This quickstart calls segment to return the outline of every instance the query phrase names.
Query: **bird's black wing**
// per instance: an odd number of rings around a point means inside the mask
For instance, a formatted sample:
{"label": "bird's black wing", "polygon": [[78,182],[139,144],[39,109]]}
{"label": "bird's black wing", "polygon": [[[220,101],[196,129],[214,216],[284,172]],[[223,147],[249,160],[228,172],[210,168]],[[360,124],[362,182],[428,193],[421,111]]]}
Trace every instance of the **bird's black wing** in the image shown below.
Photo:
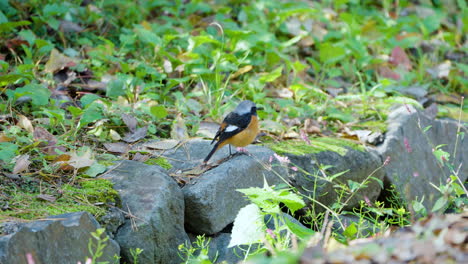
{"label": "bird's black wing", "polygon": [[[249,124],[251,120],[251,116],[250,114],[246,115],[238,115],[237,113],[231,112],[226,116],[216,134],[212,142],[210,143],[212,143],[217,140],[221,142],[235,135],[245,129]],[[233,130],[227,131],[225,130],[231,125],[236,126],[237,128]]]}

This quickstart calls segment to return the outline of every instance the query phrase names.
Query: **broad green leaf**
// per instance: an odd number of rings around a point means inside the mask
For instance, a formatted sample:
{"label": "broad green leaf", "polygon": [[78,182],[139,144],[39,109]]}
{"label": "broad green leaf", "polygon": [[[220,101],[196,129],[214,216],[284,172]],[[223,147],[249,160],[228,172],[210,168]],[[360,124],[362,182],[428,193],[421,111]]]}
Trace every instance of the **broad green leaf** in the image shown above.
{"label": "broad green leaf", "polygon": [[263,83],[273,82],[275,80],[279,77],[281,76],[283,67],[281,66],[271,72],[264,75],[259,78],[259,81]]}
{"label": "broad green leaf", "polygon": [[302,225],[299,225],[298,223],[291,221],[288,217],[284,217],[284,222],[290,231],[300,238],[302,239],[306,239],[311,236],[315,234],[316,232],[311,229],[307,228]]}
{"label": "broad green leaf", "polygon": [[47,105],[48,103],[51,92],[45,87],[39,84],[32,83],[26,85],[21,88],[20,88],[13,90],[7,90],[7,95],[10,100],[14,102],[20,97],[23,96],[30,96],[32,100],[32,104],[38,106],[43,105]]}
{"label": "broad green leaf", "polygon": [[321,44],[319,48],[319,58],[322,63],[327,64],[332,64],[337,62],[342,59],[346,56],[346,51],[344,48],[332,43],[327,42],[322,44]]}
{"label": "broad green leaf", "polygon": [[241,208],[235,219],[232,231],[231,238],[228,248],[240,245],[249,245],[255,243],[259,243],[263,240],[266,227],[263,220],[263,216],[258,206],[254,204],[250,204],[242,208]]}
{"label": "broad green leaf", "polygon": [[102,105],[98,103],[92,103],[85,109],[81,118],[79,122],[78,129],[79,129],[87,125],[92,122],[96,121],[103,118],[102,111]]}
{"label": "broad green leaf", "polygon": [[120,79],[117,79],[110,81],[107,88],[106,95],[107,96],[111,98],[115,99],[119,96],[125,95],[125,84],[124,80]]}
{"label": "broad green leaf", "polygon": [[155,117],[159,119],[161,119],[165,118],[168,114],[168,113],[165,107],[161,105],[156,105],[158,106],[152,106],[150,109],[151,114]]}
{"label": "broad green leaf", "polygon": [[10,22],[0,23],[0,33],[12,31],[15,27],[25,26],[30,24],[30,22],[28,21],[18,21],[14,22]]}
{"label": "broad green leaf", "polygon": [[439,198],[435,203],[432,209],[432,212],[436,212],[442,209],[446,205],[448,201],[446,197],[444,196],[443,196]]}
{"label": "broad green leaf", "polygon": [[354,239],[358,231],[358,229],[355,222],[353,222],[344,230],[343,235],[350,239]]}
{"label": "broad green leaf", "polygon": [[90,104],[96,100],[101,99],[101,97],[95,94],[85,94],[80,100],[81,104],[82,102],[83,107],[85,107]]}
{"label": "broad green leaf", "polygon": [[16,156],[18,148],[19,147],[15,144],[7,142],[1,142],[0,145],[0,160],[2,160],[6,163],[10,163],[12,159]]}
{"label": "broad green leaf", "polygon": [[99,162],[94,162],[90,167],[85,170],[83,174],[89,177],[91,177],[93,178],[102,173],[105,172],[107,167],[104,165],[97,163]]}

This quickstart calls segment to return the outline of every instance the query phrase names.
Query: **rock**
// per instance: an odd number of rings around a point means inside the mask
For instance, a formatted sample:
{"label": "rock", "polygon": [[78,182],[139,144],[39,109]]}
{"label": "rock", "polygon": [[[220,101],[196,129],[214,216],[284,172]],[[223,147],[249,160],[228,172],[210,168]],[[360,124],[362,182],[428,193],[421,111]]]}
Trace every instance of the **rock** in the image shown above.
{"label": "rock", "polygon": [[[220,232],[215,235],[211,236],[205,236],[205,242],[209,239],[208,250],[209,248],[208,255],[209,259],[214,263],[238,263],[244,259],[247,247],[241,247],[243,248],[236,247],[228,248],[229,243],[231,239],[231,233]],[[189,234],[192,244],[197,241],[197,235]],[[194,254],[198,256],[200,252],[198,251]],[[251,249],[250,253],[251,252],[256,249]]]}
{"label": "rock", "polygon": [[[23,224],[17,232],[4,236],[0,236],[0,264],[20,264],[27,263],[26,254],[30,253],[36,263],[66,263],[75,264],[79,261],[84,262],[86,258],[91,256],[88,250],[88,244],[90,240],[96,241],[92,238],[91,233],[96,231],[100,226],[93,216],[86,212],[77,212],[48,217],[48,220],[31,222]],[[119,256],[119,246],[114,240],[110,239],[106,243],[103,254],[97,261],[108,261],[112,263],[115,256]]]}
{"label": "rock", "polygon": [[125,219],[124,215],[122,211],[116,208],[113,207],[108,210],[107,214],[106,214],[100,218],[100,222],[107,232],[110,237],[113,238],[117,232],[118,228],[125,223]]}
{"label": "rock", "polygon": [[174,180],[169,176],[165,170],[158,166],[152,166],[133,161],[123,161],[112,169],[104,176],[114,182],[114,188],[118,191],[122,201],[123,210],[128,213],[124,225],[119,228],[115,237],[121,247],[123,260],[129,263],[133,263],[131,251],[137,248],[144,249],[138,258],[138,263],[181,263],[178,254],[178,246],[188,241],[188,237],[184,230],[184,198],[182,192]]}
{"label": "rock", "polygon": [[[377,168],[383,164],[379,156],[373,148],[367,148],[364,150],[358,150],[347,146],[342,148],[346,151],[340,153],[329,150],[316,153],[299,155],[286,153],[292,163],[306,171],[306,174],[300,170],[296,172],[290,172],[291,182],[302,193],[307,196],[311,197],[327,207],[331,206],[336,202],[342,203],[347,202],[345,208],[348,209],[357,206],[366,196],[371,202],[379,196],[381,189],[380,183],[369,176],[383,181],[384,171]],[[342,184],[349,187],[349,180],[359,184],[365,182],[365,187],[360,188],[358,192],[351,194],[347,193],[341,199],[338,193],[339,189],[337,186]],[[307,204],[311,204],[313,209],[317,212],[321,212],[326,211],[324,207],[307,199],[303,199]],[[342,175],[331,180],[331,176],[344,172],[346,172]],[[331,165],[328,169],[320,171],[319,168],[327,165]]]}
{"label": "rock", "polygon": [[[236,189],[264,186],[264,177],[270,186],[282,183],[287,176],[287,170],[282,166],[269,166],[269,159],[275,154],[270,149],[253,145],[246,147],[250,155],[236,155],[198,177],[182,188],[185,199],[185,213],[186,217],[185,226],[191,232],[197,234],[215,234],[234,221],[237,214],[241,208],[248,204],[248,200]],[[174,166],[174,170],[185,169],[199,165],[212,147],[207,140],[193,140],[188,142],[182,147],[166,153],[169,161]],[[210,161],[214,162],[229,155],[228,147],[224,147],[214,154]]]}
{"label": "rock", "polygon": [[[443,167],[437,160],[433,153],[433,148],[442,144],[447,144],[441,148],[450,154],[449,162],[459,171],[458,175],[463,183],[468,177],[468,144],[468,137],[457,137],[458,122],[450,120],[433,120],[411,106],[401,106],[392,112],[388,118],[388,129],[385,142],[377,149],[383,159],[390,158],[389,164],[385,167],[386,181],[395,185],[397,190],[407,202],[424,199],[423,203],[429,212],[435,202],[442,194],[435,189],[431,184],[438,186],[446,183],[448,178],[451,174],[447,167]],[[459,131],[468,135],[468,128],[462,124]],[[430,127],[424,134],[423,129]]]}

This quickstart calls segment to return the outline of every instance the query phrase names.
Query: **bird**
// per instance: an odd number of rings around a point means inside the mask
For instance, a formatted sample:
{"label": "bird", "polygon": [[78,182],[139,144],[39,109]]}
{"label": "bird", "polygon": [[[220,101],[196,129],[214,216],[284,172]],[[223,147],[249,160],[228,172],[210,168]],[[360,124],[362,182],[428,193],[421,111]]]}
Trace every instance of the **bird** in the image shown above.
{"label": "bird", "polygon": [[212,144],[217,141],[213,148],[203,161],[205,165],[215,152],[227,144],[237,147],[245,147],[253,142],[259,132],[259,123],[256,104],[248,100],[240,102],[236,108],[225,117],[211,143]]}

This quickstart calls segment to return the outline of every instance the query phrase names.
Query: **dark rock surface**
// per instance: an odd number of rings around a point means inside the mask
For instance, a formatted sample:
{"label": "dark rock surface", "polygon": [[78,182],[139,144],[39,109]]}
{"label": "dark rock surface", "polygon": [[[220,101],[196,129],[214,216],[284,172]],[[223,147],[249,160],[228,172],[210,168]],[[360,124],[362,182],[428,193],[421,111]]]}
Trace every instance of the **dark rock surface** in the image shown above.
{"label": "dark rock surface", "polygon": [[103,177],[110,179],[114,184],[114,188],[118,191],[122,201],[123,210],[127,212],[125,224],[118,229],[115,237],[121,247],[123,260],[129,263],[133,263],[130,250],[139,248],[144,250],[138,257],[139,263],[181,263],[178,254],[178,246],[189,240],[184,228],[184,200],[182,192],[174,180],[169,176],[165,170],[158,166],[152,166],[133,161],[122,161]]}
{"label": "dark rock surface", "polygon": [[[385,142],[378,149],[382,159],[390,158],[389,164],[385,167],[386,181],[394,185],[406,201],[420,200],[424,197],[424,204],[429,212],[435,202],[442,194],[435,189],[430,183],[435,185],[446,184],[448,178],[451,174],[447,167],[438,162],[432,151],[437,145],[446,144],[442,149],[450,154],[449,162],[452,163],[462,182],[466,180],[468,176],[468,128],[461,123],[460,132],[464,132],[465,136],[457,138],[458,123],[453,120],[445,120],[431,119],[411,106],[401,106],[392,112],[388,118],[388,129]],[[430,127],[426,132],[422,132],[426,127]]]}
{"label": "dark rock surface", "polygon": [[[339,153],[331,151],[325,151],[314,154],[299,155],[289,154],[285,154],[293,163],[307,172],[290,172],[293,185],[302,193],[313,198],[325,206],[329,207],[339,199],[337,184],[341,184],[348,185],[348,179],[358,183],[367,182],[365,187],[361,188],[358,192],[351,194],[348,193],[341,197],[340,203],[346,202],[346,208],[351,208],[357,205],[366,197],[371,201],[375,200],[379,195],[381,191],[380,184],[369,176],[382,180],[384,176],[384,171],[378,168],[383,164],[377,152],[369,147],[366,151],[361,151],[346,147],[348,150],[345,155],[340,155]],[[318,212],[322,212],[325,210],[323,206],[314,204],[313,208]],[[331,181],[326,180],[334,175],[349,170],[349,171]],[[330,167],[324,171],[319,170],[320,166],[330,165]],[[305,203],[312,204],[311,200],[305,199]]]}
{"label": "dark rock surface", "polygon": [[[22,264],[27,263],[26,254],[30,254],[37,264],[53,263],[76,264],[78,261],[85,262],[87,257],[91,257],[88,248],[88,243],[91,239],[95,242],[90,233],[95,232],[100,226],[93,216],[86,212],[77,212],[48,217],[48,220],[30,222],[22,224],[18,231],[4,236],[0,236],[0,264]],[[119,245],[113,240],[109,239],[106,243],[103,254],[98,260],[113,262],[115,256],[119,256]]]}
{"label": "dark rock surface", "polygon": [[[240,208],[248,204],[247,199],[235,189],[254,187],[262,187],[265,179],[270,186],[282,183],[287,176],[287,172],[286,168],[279,166],[273,166],[277,164],[276,160],[272,167],[269,162],[271,156],[275,153],[268,148],[252,145],[247,148],[249,155],[243,154],[237,155],[215,167],[194,179],[182,189],[185,197],[185,226],[191,232],[197,234],[214,234],[220,231],[229,224],[233,222]],[[209,141],[194,140],[187,143],[184,148],[180,148],[172,154],[167,154],[169,161],[173,163],[175,169],[182,169],[198,165],[210,149]],[[213,162],[222,157],[229,154],[226,146],[213,156],[212,160]]]}

